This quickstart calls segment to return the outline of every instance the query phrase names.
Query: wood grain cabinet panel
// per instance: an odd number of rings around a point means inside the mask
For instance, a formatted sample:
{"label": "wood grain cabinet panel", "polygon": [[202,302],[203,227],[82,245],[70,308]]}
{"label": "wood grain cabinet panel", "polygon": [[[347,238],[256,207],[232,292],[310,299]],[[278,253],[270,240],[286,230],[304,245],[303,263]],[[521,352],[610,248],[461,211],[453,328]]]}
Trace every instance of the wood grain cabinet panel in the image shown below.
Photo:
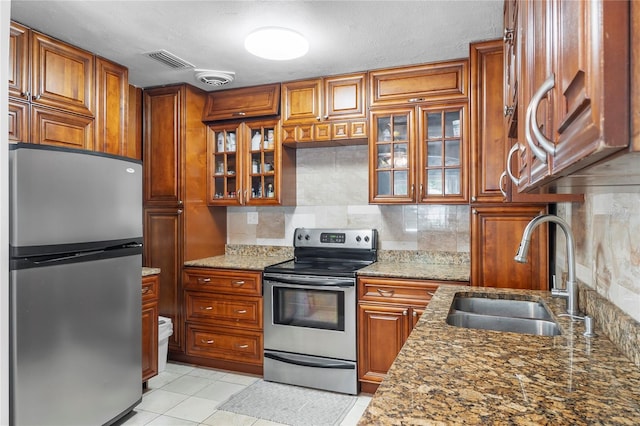
{"label": "wood grain cabinet panel", "polygon": [[128,69],[103,58],[96,57],[96,127],[95,150],[114,155],[129,156],[127,150],[128,122],[127,118],[129,90],[128,79]]}
{"label": "wood grain cabinet panel", "polygon": [[15,22],[11,22],[10,27],[9,50],[9,66],[8,70],[9,90],[9,96],[28,101],[29,81],[29,65],[30,59],[29,55],[30,47],[30,29]]}
{"label": "wood grain cabinet panel", "polygon": [[158,308],[159,286],[158,275],[151,275],[142,277],[142,381],[145,382],[150,378],[158,374]]}
{"label": "wood grain cabinet panel", "polygon": [[33,105],[31,109],[31,136],[30,138],[32,143],[43,144],[90,150],[94,149],[94,118],[68,113],[60,110],[37,106]]}
{"label": "wood grain cabinet panel", "polygon": [[280,105],[281,85],[278,83],[274,84],[235,89],[216,91],[208,95],[204,111],[202,121],[209,121],[234,120],[278,115]]}
{"label": "wood grain cabinet panel", "polygon": [[225,361],[235,362],[255,365],[262,369],[263,352],[263,337],[262,332],[241,330],[237,329],[236,330],[221,328],[214,329],[208,328],[203,328],[196,325],[187,324],[187,348],[186,353],[189,355],[204,358],[213,358]]}
{"label": "wood grain cabinet panel", "polygon": [[9,142],[20,142],[29,140],[28,136],[29,132],[29,126],[30,108],[28,103],[16,101],[10,98],[8,106],[8,116]]}
{"label": "wood grain cabinet panel", "polygon": [[257,296],[261,295],[262,290],[261,285],[261,277],[257,274],[253,272],[247,272],[235,270],[231,270],[200,268],[187,268],[185,272],[184,288],[189,290],[202,291],[226,294],[229,293],[240,295],[250,295]]}

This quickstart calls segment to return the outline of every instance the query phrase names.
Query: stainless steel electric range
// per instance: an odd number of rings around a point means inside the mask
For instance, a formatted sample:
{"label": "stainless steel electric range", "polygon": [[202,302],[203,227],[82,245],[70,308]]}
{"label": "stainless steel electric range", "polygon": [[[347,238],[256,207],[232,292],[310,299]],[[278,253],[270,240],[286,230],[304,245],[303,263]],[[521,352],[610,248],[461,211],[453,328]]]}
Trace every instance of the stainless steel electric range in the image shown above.
{"label": "stainless steel electric range", "polygon": [[267,267],[264,274],[264,380],[272,381],[357,395],[356,290],[356,273],[360,269],[377,261],[377,231],[373,229],[317,229],[297,228],[294,234],[294,259]]}

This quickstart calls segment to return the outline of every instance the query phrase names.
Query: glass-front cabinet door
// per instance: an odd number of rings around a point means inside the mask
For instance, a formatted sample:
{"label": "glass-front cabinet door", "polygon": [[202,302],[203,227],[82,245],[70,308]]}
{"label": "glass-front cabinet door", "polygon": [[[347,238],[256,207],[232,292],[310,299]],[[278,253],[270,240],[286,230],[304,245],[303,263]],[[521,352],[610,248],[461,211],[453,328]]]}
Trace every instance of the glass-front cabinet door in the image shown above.
{"label": "glass-front cabinet door", "polygon": [[241,175],[242,171],[242,160],[241,162],[242,148],[239,139],[242,131],[238,125],[225,127],[215,126],[209,126],[207,136],[208,156],[207,160],[208,166],[208,184],[209,204],[236,205],[241,205],[242,187]]}
{"label": "glass-front cabinet door", "polygon": [[279,144],[277,144],[278,131],[276,123],[247,123],[245,133],[249,155],[248,156],[247,173],[245,173],[247,185],[244,199],[246,204],[278,204],[278,191],[280,187],[278,180],[279,173],[275,170],[279,167]]}
{"label": "glass-front cabinet door", "polygon": [[414,146],[414,122],[415,108],[378,110],[371,113],[370,162],[370,203],[400,203],[415,202]]}
{"label": "glass-front cabinet door", "polygon": [[454,203],[467,201],[467,187],[466,183],[467,165],[467,141],[465,141],[466,111],[466,106],[458,105],[443,107],[419,107],[420,116],[418,154],[419,202],[439,202]]}

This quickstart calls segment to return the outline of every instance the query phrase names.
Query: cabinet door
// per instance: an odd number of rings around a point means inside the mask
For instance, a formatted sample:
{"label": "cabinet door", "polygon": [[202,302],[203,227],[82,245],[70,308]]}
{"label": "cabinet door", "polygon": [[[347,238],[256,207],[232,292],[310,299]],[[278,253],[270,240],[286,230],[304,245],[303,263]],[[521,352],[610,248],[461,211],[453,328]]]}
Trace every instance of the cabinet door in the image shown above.
{"label": "cabinet door", "polygon": [[181,170],[182,154],[180,139],[182,100],[180,87],[170,87],[144,91],[144,113],[145,123],[143,141],[143,160],[145,164],[144,189],[144,203],[160,204],[177,206],[182,204]]}
{"label": "cabinet door", "polygon": [[282,106],[281,113],[283,125],[314,122],[322,120],[322,79],[314,79],[310,80],[282,83]]}
{"label": "cabinet door", "polygon": [[208,95],[202,121],[212,121],[238,119],[266,116],[273,116],[278,114],[280,103],[281,88],[279,83],[275,84],[212,92]]}
{"label": "cabinet door", "polygon": [[9,49],[9,64],[8,68],[9,92],[9,96],[28,100],[27,92],[29,91],[29,36],[30,32],[27,28],[17,23],[11,22],[10,28]]}
{"label": "cabinet door", "polygon": [[369,202],[374,204],[405,203],[415,202],[414,124],[415,108],[399,108],[372,112],[370,120],[371,126],[371,133],[369,143],[369,180],[370,184],[369,193]]}
{"label": "cabinet door", "polygon": [[354,74],[331,77],[324,78],[324,92],[325,100],[324,115],[323,119],[341,119],[362,118],[366,118],[365,99],[366,94],[365,83],[365,74]]}
{"label": "cabinet door", "polygon": [[388,370],[401,349],[409,334],[411,322],[408,307],[393,305],[380,305],[360,303],[358,307],[358,322],[359,326],[358,341],[358,376],[360,381],[371,383],[381,383]]}
{"label": "cabinet door", "polygon": [[158,310],[156,301],[151,303],[143,304],[142,309],[142,382],[158,374]]}
{"label": "cabinet door", "polygon": [[151,265],[160,268],[162,272],[159,277],[159,314],[171,318],[174,326],[173,334],[169,339],[169,347],[180,350],[183,342],[182,319],[182,293],[180,289],[182,261],[182,210],[174,208],[146,208],[144,214],[144,265]]}
{"label": "cabinet door", "polygon": [[29,118],[30,108],[28,103],[11,100],[8,105],[8,134],[10,142],[30,142],[29,130]]}
{"label": "cabinet door", "polygon": [[43,107],[33,104],[31,108],[31,125],[30,142],[40,144],[52,145],[66,147],[89,150],[93,150],[94,146],[94,119],[91,117],[78,115],[55,109]]}
{"label": "cabinet door", "polygon": [[583,167],[628,146],[629,140],[629,85],[628,81],[629,65],[628,61],[629,43],[629,2],[608,1],[604,0],[584,2],[561,1],[553,0],[553,44],[555,48],[554,126],[556,141],[556,153],[552,157],[553,174],[564,173]]}
{"label": "cabinet door", "polygon": [[529,222],[536,216],[547,213],[546,206],[535,205],[531,206],[492,206],[472,207],[471,230],[471,282],[472,286],[544,290],[548,290],[549,286],[548,265],[548,234],[546,225],[541,226],[534,231],[528,255],[528,262],[524,264],[518,263],[513,259],[519,247],[524,229]]}
{"label": "cabinet door", "polygon": [[208,200],[210,205],[242,205],[244,196],[243,189],[243,175],[246,169],[242,156],[243,144],[242,137],[244,125],[231,125],[222,126],[210,126],[207,130],[207,147],[208,155],[207,159],[208,171]]}
{"label": "cabinet door", "polygon": [[420,121],[419,125],[418,166],[419,202],[463,203],[468,202],[467,176],[468,170],[468,143],[466,139],[467,131],[467,105],[441,107],[433,106],[419,108]]}
{"label": "cabinet door", "polygon": [[[517,128],[518,89],[519,81],[520,60],[522,55],[521,48],[522,37],[518,11],[520,0],[506,0],[504,4],[503,15],[504,30],[503,43],[503,56],[504,60],[503,77],[503,109],[505,134],[512,138],[518,137]],[[473,91],[474,84],[472,81],[471,86]]]}
{"label": "cabinet door", "polygon": [[102,58],[96,58],[96,127],[95,150],[101,152],[123,156],[127,155],[127,121],[129,88],[128,83],[128,72],[126,68]]}
{"label": "cabinet door", "polygon": [[32,31],[32,62],[31,88],[33,101],[40,104],[58,108],[84,115],[93,116],[94,112],[94,56],[90,53],[66,44],[42,34]]}
{"label": "cabinet door", "polygon": [[281,144],[279,140],[279,123],[275,121],[268,121],[264,122],[248,122],[245,127],[243,147],[247,153],[246,170],[243,181],[248,183],[244,186],[245,193],[243,199],[246,205],[279,205],[281,197],[281,181],[280,176],[282,171],[281,156]]}

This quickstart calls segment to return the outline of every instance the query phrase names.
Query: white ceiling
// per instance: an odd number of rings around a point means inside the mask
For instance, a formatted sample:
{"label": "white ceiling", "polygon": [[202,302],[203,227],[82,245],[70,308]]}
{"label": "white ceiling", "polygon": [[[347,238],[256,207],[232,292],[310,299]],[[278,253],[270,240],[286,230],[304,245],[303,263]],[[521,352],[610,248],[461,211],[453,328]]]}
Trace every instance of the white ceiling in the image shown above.
{"label": "white ceiling", "polygon": [[[443,60],[467,57],[469,42],[499,37],[501,33],[503,0],[342,1],[192,1],[184,0],[162,1],[50,1],[11,0],[11,19],[128,67],[130,83],[140,88],[186,81],[207,91],[215,88],[196,80],[194,69],[175,70],[142,54],[162,48],[195,65],[197,69],[232,71],[236,73],[235,81],[221,88],[239,87]],[[290,61],[269,61],[255,57],[244,50],[244,37],[253,30],[265,26],[281,26],[293,29],[304,35],[310,42],[309,52],[305,57]]]}

